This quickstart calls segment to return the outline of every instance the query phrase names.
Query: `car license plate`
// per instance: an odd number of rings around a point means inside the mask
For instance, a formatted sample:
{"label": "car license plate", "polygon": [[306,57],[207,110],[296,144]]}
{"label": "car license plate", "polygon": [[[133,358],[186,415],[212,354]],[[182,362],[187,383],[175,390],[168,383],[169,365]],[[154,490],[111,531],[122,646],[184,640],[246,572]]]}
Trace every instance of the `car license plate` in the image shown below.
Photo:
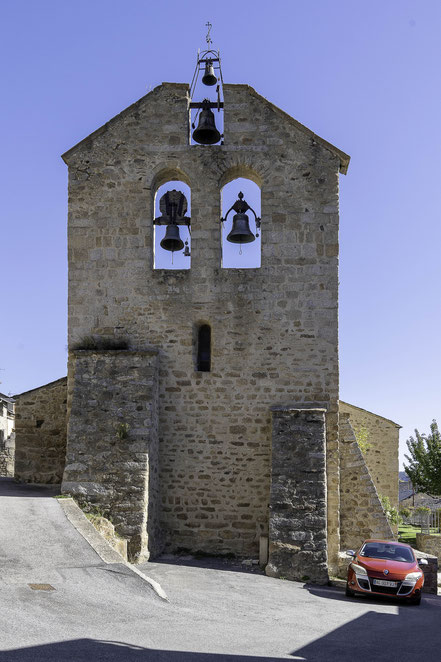
{"label": "car license plate", "polygon": [[389,587],[394,587],[394,589],[397,585],[397,582],[391,581],[381,580],[373,579],[373,584],[378,586]]}

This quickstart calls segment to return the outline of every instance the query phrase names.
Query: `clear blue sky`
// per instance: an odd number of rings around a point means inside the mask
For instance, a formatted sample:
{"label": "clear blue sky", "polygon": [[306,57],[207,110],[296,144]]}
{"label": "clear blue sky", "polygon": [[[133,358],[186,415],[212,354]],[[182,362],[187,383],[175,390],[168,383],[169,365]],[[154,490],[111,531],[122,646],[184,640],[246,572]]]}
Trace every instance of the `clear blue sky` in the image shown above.
{"label": "clear blue sky", "polygon": [[180,0],[148,1],[77,0],[73,2],[54,0],[2,0],[0,14],[2,79],[0,180],[2,317],[0,347],[0,391],[16,393],[55,379],[66,373],[66,258],[67,170],[59,155],[162,81],[190,82],[198,47],[204,46],[205,22],[212,21],[214,45],[221,49],[224,79],[232,83],[246,83],[352,157],[348,175],[341,177],[340,353],[341,359],[341,398],[401,423],[403,442],[416,427],[426,432],[433,417],[441,423],[440,375],[441,113],[441,3],[437,0],[273,0],[225,0],[220,3]]}

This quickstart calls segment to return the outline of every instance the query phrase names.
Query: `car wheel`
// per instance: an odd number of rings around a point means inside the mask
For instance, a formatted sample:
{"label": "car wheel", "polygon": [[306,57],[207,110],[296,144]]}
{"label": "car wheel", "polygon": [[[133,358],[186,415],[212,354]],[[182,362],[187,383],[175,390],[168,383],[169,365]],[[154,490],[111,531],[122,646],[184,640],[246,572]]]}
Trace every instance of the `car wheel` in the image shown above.
{"label": "car wheel", "polygon": [[412,598],[409,599],[409,603],[416,606],[420,605],[421,601],[421,594],[416,597]]}
{"label": "car wheel", "polygon": [[346,586],[345,593],[346,597],[354,597],[355,595],[355,594],[349,587],[347,583]]}

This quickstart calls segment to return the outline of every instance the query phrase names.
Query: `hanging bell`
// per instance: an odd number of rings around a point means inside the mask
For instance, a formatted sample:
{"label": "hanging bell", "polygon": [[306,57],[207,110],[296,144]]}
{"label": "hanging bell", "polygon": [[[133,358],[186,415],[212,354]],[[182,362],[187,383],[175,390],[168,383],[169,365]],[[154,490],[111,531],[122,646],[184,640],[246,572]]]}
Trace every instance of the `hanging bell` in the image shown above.
{"label": "hanging bell", "polygon": [[202,78],[202,83],[208,86],[212,86],[216,84],[217,82],[217,78],[214,72],[214,69],[213,64],[211,60],[209,60],[205,62],[205,72],[203,77]]}
{"label": "hanging bell", "polygon": [[199,118],[198,126],[194,131],[192,136],[194,141],[200,144],[209,145],[214,144],[220,141],[221,136],[215,125],[215,120],[214,115],[210,108],[210,103],[208,100],[204,100],[202,109]]}
{"label": "hanging bell", "polygon": [[173,252],[181,250],[184,246],[184,243],[180,237],[179,231],[179,227],[174,222],[166,226],[166,232],[164,237],[160,243],[161,248],[165,250]]}
{"label": "hanging bell", "polygon": [[230,232],[227,237],[227,241],[237,244],[243,244],[252,242],[256,239],[254,235],[250,229],[248,216],[244,213],[237,213],[233,218],[232,228]]}

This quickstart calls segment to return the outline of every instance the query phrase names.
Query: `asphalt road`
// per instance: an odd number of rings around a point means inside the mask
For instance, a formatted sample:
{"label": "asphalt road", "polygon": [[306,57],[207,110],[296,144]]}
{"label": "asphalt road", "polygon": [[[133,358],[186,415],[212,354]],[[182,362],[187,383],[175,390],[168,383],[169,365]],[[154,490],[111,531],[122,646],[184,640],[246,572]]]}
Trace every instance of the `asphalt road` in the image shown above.
{"label": "asphalt road", "polygon": [[[170,602],[161,601],[148,584],[122,564],[106,565],[67,520],[58,502],[51,498],[51,491],[16,486],[6,479],[0,479],[0,662],[124,661],[131,662],[265,662],[281,660],[386,662],[423,660],[429,662],[441,660],[441,597],[425,596],[420,607],[398,606],[395,602],[345,598],[342,590],[331,587],[316,587],[269,578],[260,574],[242,571],[243,566],[213,561],[181,560],[178,565],[169,558],[139,566],[143,572],[162,584]],[[54,591],[32,590],[28,584],[52,584]]]}

